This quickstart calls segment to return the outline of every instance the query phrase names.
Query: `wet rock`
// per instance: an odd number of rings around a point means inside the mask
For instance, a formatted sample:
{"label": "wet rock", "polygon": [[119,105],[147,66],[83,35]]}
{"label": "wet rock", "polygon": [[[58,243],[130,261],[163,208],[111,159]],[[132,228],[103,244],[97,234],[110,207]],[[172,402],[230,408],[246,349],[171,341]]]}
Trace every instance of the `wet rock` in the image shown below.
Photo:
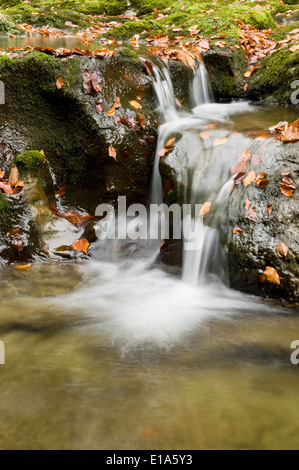
{"label": "wet rock", "polygon": [[[262,189],[251,185],[246,190],[241,184],[232,194],[229,208],[227,234],[228,232],[227,245],[230,277],[232,286],[243,291],[275,298],[281,298],[294,302],[299,300],[299,242],[298,238],[299,224],[299,193],[297,188],[291,197],[287,197],[281,194],[279,182],[283,179],[282,173],[289,173],[294,180],[294,184],[298,189],[299,181],[298,161],[299,149],[299,143],[292,143],[270,142],[268,148],[263,151],[261,171],[268,171],[267,178],[270,182],[269,187]],[[281,285],[276,285],[269,282],[260,282],[260,277],[267,266],[273,267],[279,274]],[[251,202],[251,206],[257,213],[256,220],[250,220],[245,216],[246,212],[244,205],[246,198]],[[281,241],[290,249],[286,257],[278,251],[278,246]],[[231,232],[234,227],[240,227],[244,232],[235,235]],[[268,214],[267,205],[273,205],[272,215]]]}

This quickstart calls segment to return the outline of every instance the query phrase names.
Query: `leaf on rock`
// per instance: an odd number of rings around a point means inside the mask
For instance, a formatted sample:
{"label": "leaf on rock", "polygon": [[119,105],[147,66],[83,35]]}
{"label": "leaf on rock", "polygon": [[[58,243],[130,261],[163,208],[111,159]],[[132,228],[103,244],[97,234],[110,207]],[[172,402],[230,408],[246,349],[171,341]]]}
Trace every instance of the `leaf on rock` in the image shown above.
{"label": "leaf on rock", "polygon": [[147,128],[146,127],[146,120],[144,116],[140,113],[137,112],[136,115],[137,115],[137,119],[139,124],[142,128],[143,129]]}
{"label": "leaf on rock", "polygon": [[66,192],[66,187],[61,187],[58,189],[59,190],[55,192],[55,197],[57,198],[61,198]]}
{"label": "leaf on rock", "polygon": [[116,156],[117,156],[115,148],[112,146],[110,146],[108,150],[109,156],[110,157],[116,160]]}
{"label": "leaf on rock", "polygon": [[131,100],[133,101],[130,101],[131,106],[135,108],[136,109],[142,109],[142,106],[135,100]]}
{"label": "leaf on rock", "polygon": [[13,165],[10,173],[9,180],[9,184],[13,187],[15,187],[17,182],[19,181],[19,173],[18,168],[14,165]]}
{"label": "leaf on rock", "polygon": [[243,181],[243,185],[246,187],[254,182],[256,178],[256,174],[255,171],[252,171],[248,173],[246,177],[245,177]]}
{"label": "leaf on rock", "polygon": [[279,285],[281,284],[279,276],[276,270],[272,267],[267,266],[264,272],[265,275],[267,280],[272,283],[275,284]]}
{"label": "leaf on rock", "polygon": [[79,239],[81,240],[76,240],[73,244],[73,249],[76,251],[83,252],[87,254],[87,251],[90,245],[87,239]]}
{"label": "leaf on rock", "polygon": [[251,204],[251,203],[247,198],[244,203],[246,209],[248,210],[250,208]]}
{"label": "leaf on rock", "polygon": [[222,145],[227,141],[227,137],[220,137],[222,138],[218,138],[214,141],[214,145],[213,143],[214,147],[216,147]]}
{"label": "leaf on rock", "polygon": [[10,184],[7,182],[5,182],[1,181],[0,184],[0,189],[1,189],[7,194],[14,194],[14,191]]}
{"label": "leaf on rock", "polygon": [[21,270],[25,270],[31,267],[33,265],[31,264],[27,264],[25,265],[20,265],[14,266],[14,269]]}
{"label": "leaf on rock", "polygon": [[208,131],[204,131],[200,133],[200,137],[204,140],[210,137],[211,137],[211,133]]}
{"label": "leaf on rock", "polygon": [[116,108],[121,108],[121,104],[120,99],[119,97],[116,97],[115,102],[113,106],[116,110]]}
{"label": "leaf on rock", "polygon": [[271,216],[273,209],[273,205],[271,204],[267,204],[267,207],[268,215]]}
{"label": "leaf on rock", "polygon": [[233,234],[238,234],[243,232],[244,231],[240,228],[236,227],[233,229]]}
{"label": "leaf on rock", "polygon": [[102,105],[102,100],[100,97],[96,102],[96,110],[98,114],[101,114],[104,110],[103,103]]}
{"label": "leaf on rock", "polygon": [[112,107],[108,110],[106,114],[110,117],[114,116],[115,115],[115,111],[116,111],[114,106]]}
{"label": "leaf on rock", "polygon": [[257,213],[254,209],[250,207],[247,211],[246,214],[246,218],[250,219],[248,220],[253,220],[257,217]]}
{"label": "leaf on rock", "polygon": [[278,246],[278,249],[280,253],[284,256],[287,256],[289,249],[287,245],[286,245],[282,242],[280,242]]}

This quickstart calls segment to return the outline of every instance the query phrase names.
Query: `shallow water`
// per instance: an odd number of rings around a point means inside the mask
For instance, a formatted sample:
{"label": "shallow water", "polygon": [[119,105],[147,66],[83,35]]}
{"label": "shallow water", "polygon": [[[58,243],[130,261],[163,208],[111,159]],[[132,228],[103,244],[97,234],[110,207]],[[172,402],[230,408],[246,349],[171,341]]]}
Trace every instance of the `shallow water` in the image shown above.
{"label": "shallow water", "polygon": [[299,319],[296,313],[226,289],[218,285],[205,291],[195,289],[158,270],[146,269],[144,262],[116,264],[96,262],[74,266],[35,266],[24,272],[9,270],[2,272],[0,282],[2,299],[0,337],[6,348],[6,365],[0,366],[0,403],[1,449],[195,449],[298,448],[299,406],[299,368],[290,363],[291,341],[298,339]]}

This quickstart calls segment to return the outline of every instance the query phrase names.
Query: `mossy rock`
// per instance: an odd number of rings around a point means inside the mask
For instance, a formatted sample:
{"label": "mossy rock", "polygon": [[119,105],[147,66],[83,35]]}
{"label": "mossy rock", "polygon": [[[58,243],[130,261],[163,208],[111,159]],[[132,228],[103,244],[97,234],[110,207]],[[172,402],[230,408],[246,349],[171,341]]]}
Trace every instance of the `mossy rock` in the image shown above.
{"label": "mossy rock", "polygon": [[8,211],[10,206],[8,201],[5,195],[1,191],[0,194],[0,220],[2,220],[4,218]]}
{"label": "mossy rock", "polygon": [[19,168],[28,172],[33,172],[38,171],[41,169],[44,162],[44,155],[40,152],[36,150],[31,150],[23,152],[16,157],[16,162]]}

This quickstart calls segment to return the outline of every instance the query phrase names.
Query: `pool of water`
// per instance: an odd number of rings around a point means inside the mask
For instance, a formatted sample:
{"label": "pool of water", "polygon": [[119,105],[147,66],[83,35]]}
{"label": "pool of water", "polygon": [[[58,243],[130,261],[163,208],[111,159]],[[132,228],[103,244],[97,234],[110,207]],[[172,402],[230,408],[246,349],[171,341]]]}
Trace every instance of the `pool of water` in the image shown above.
{"label": "pool of water", "polygon": [[95,262],[75,265],[37,265],[26,271],[5,270],[0,273],[1,296],[2,300],[0,338],[5,343],[6,365],[0,365],[0,405],[1,449],[231,449],[298,449],[299,413],[299,366],[290,364],[291,342],[299,337],[299,317],[293,309],[286,309],[231,291],[220,285],[196,289],[159,270],[147,268],[143,261],[119,264]]}

